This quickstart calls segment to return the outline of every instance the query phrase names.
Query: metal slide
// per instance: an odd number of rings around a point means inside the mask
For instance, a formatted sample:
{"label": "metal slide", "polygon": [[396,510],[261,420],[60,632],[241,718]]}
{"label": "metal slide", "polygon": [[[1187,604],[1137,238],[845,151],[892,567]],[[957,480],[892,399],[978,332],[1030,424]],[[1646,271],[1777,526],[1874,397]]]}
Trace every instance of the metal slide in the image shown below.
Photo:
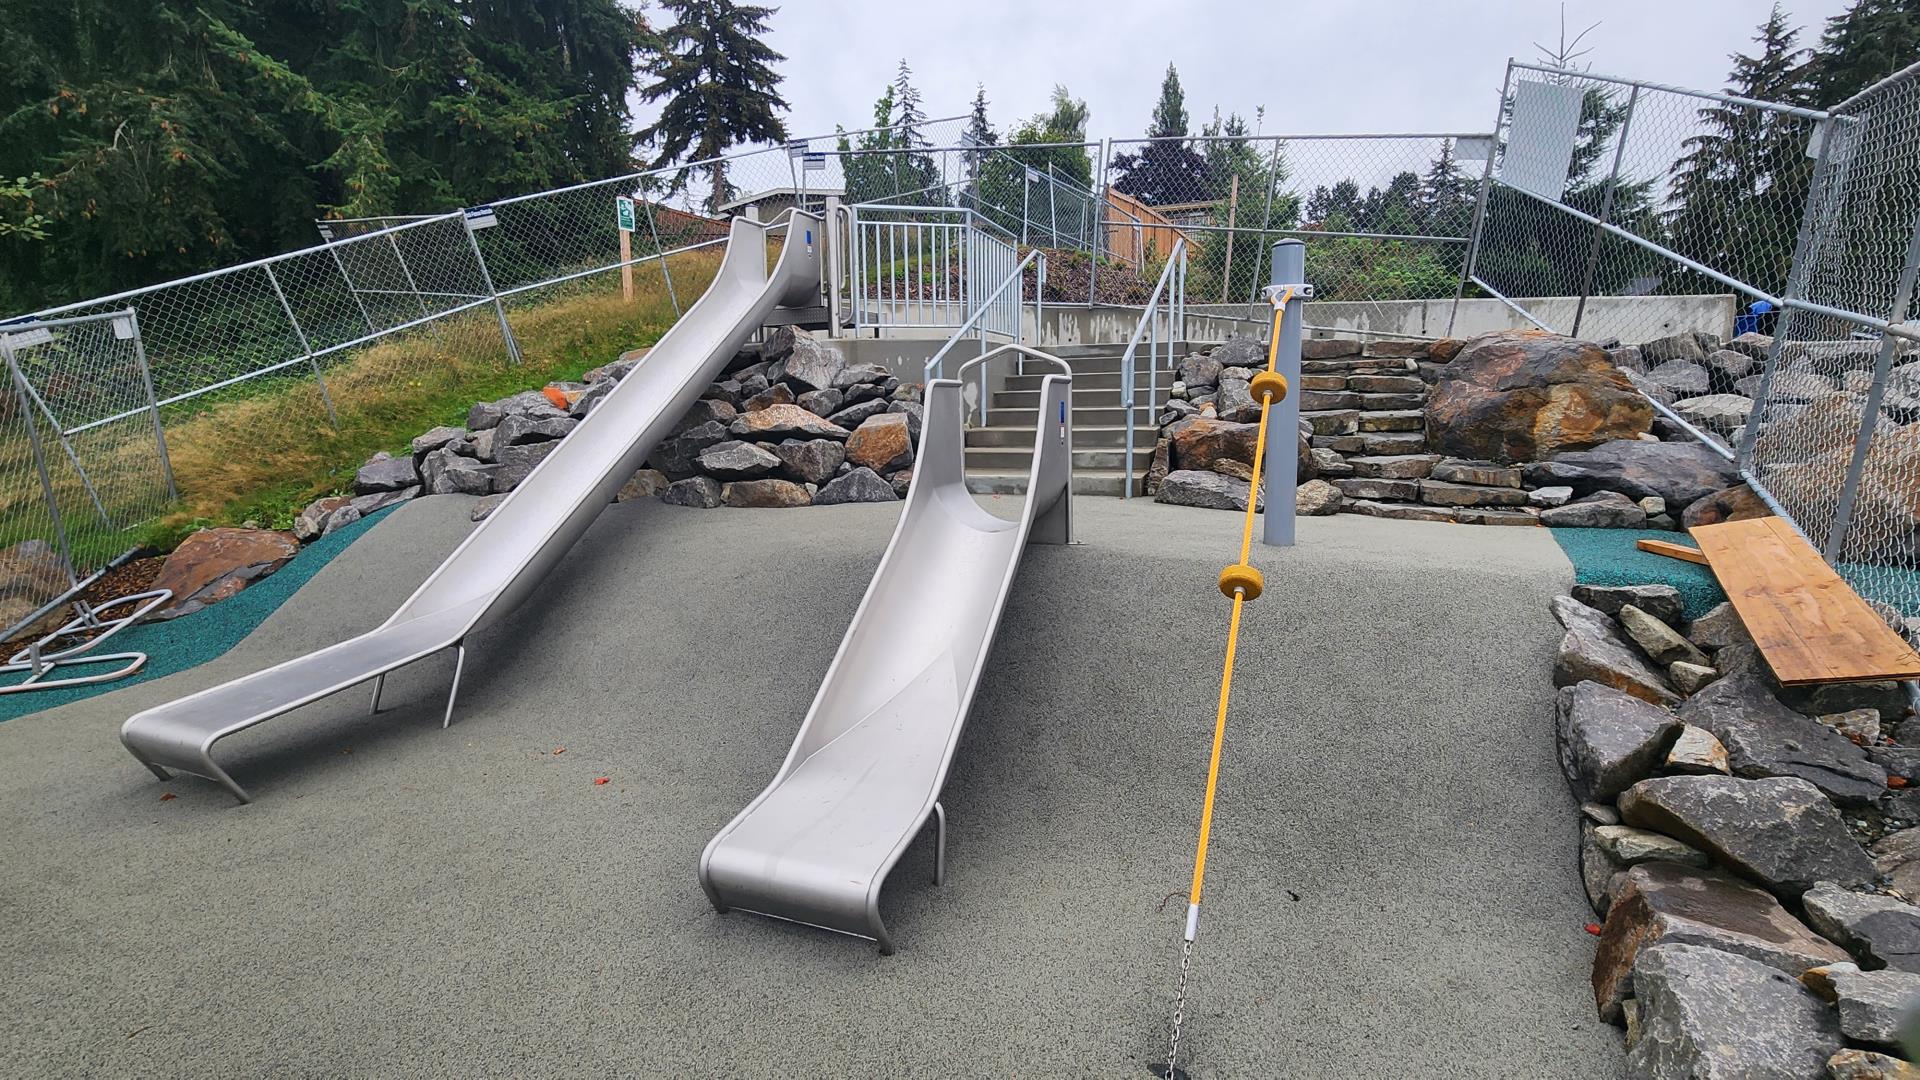
{"label": "metal slide", "polygon": [[504,615],[529,595],[593,522],[646,457],[776,307],[816,307],[821,287],[819,217],[789,210],[787,241],[771,273],[767,266],[767,233],[779,227],[735,217],[725,258],[713,284],[646,356],[473,532],[392,616],[372,632],[137,714],[124,723],[120,736],[129,751],[164,781],[171,768],[216,780],[245,803],[251,797],[211,758],[211,746],[219,739],[356,684],[375,679],[373,709],[377,713],[384,674],[439,651],[456,649],[456,665],[443,726],[450,722],[469,634]]}
{"label": "metal slide", "polygon": [[[700,881],[718,912],[738,908],[872,939],[887,953],[893,948],[877,904],[887,874],[932,816],[937,824],[935,884],[944,877],[945,814],[938,799],[1026,543],[1068,543],[1070,526],[1071,372],[1060,359],[1009,344],[961,367],[956,379],[929,382],[913,485],[889,546],[790,751],[771,784],[708,843],[700,862]],[[1058,366],[1066,375],[1045,375],[1027,498],[1017,522],[991,515],[965,490],[962,385],[967,369],[1009,350]]]}

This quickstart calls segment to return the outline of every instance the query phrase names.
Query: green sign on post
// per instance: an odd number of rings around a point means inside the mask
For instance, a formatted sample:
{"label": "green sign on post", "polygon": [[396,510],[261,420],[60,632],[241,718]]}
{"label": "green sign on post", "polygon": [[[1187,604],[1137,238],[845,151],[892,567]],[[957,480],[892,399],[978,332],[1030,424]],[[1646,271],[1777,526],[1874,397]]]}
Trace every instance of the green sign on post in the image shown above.
{"label": "green sign on post", "polygon": [[616,196],[616,205],[618,228],[625,232],[633,232],[636,227],[635,206],[634,201],[631,197],[623,196]]}

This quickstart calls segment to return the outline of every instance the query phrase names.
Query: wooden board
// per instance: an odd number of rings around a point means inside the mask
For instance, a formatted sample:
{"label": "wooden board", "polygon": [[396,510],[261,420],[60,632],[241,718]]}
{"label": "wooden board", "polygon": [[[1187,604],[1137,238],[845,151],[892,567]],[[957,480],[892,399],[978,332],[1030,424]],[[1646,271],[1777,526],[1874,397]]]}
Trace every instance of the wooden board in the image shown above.
{"label": "wooden board", "polygon": [[1651,539],[1638,539],[1635,544],[1639,550],[1688,562],[1703,565],[1707,564],[1707,559],[1698,549],[1676,543]]}
{"label": "wooden board", "polygon": [[1783,519],[1772,516],[1696,527],[1690,533],[1781,684],[1898,680],[1920,678],[1920,656],[1822,560],[1821,556]]}

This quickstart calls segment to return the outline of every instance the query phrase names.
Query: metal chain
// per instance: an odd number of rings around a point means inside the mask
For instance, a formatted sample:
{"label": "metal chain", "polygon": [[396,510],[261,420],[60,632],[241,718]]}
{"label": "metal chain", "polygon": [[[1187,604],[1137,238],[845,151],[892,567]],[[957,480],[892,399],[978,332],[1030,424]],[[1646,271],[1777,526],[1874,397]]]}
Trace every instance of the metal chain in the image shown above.
{"label": "metal chain", "polygon": [[1177,1061],[1181,1043],[1193,945],[1193,941],[1189,938],[1184,945],[1182,953],[1178,986],[1175,1002],[1165,1076],[1170,1078],[1176,1075]]}

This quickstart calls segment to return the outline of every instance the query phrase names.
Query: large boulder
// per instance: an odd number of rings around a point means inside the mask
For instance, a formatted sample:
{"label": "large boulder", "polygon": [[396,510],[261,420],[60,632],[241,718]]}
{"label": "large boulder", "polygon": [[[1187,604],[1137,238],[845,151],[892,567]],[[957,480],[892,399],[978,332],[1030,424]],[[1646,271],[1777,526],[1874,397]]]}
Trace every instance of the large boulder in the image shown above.
{"label": "large boulder", "polygon": [[769,382],[785,382],[798,392],[835,388],[835,379],[846,365],[838,350],[817,340],[806,330],[789,326],[777,328],[770,337],[768,353],[783,351],[787,354],[768,375]]}
{"label": "large boulder", "polygon": [[1507,463],[1538,460],[1563,450],[1584,448],[1649,432],[1654,410],[1601,349],[1590,343],[1537,331],[1505,331],[1473,338],[1443,370],[1427,404],[1426,430],[1429,449],[1451,456]]}
{"label": "large boulder", "polygon": [[[1210,471],[1221,461],[1226,460],[1251,465],[1257,442],[1258,423],[1239,423],[1204,417],[1193,417],[1175,423],[1170,434],[1170,470]],[[1309,426],[1304,420],[1298,442],[1297,480],[1302,482],[1315,478],[1318,469],[1309,441]],[[1270,431],[1270,438],[1277,437],[1279,433]]]}
{"label": "large boulder", "polygon": [[1652,778],[1634,785],[1619,800],[1619,810],[1625,823],[1663,833],[1707,851],[1733,870],[1762,884],[1780,896],[1796,899],[1821,880],[1856,886],[1873,879],[1877,869],[1849,833],[1837,810],[1811,784],[1796,778],[1749,780],[1709,775]]}
{"label": "large boulder", "polygon": [[1678,714],[1683,721],[1710,731],[1726,746],[1733,775],[1744,778],[1797,777],[1810,783],[1838,805],[1860,808],[1871,806],[1887,789],[1887,772],[1868,758],[1865,750],[1832,729],[1783,705],[1773,694],[1763,676],[1744,671],[1719,680],[1687,700]]}
{"label": "large boulder", "polygon": [[1703,497],[1686,507],[1681,519],[1681,525],[1688,530],[1698,526],[1770,516],[1774,513],[1747,484],[1741,483]]}
{"label": "large boulder", "polygon": [[915,450],[908,414],[887,412],[868,418],[855,429],[845,444],[846,458],[857,466],[863,466],[883,474],[913,465]]}
{"label": "large boulder", "polygon": [[778,442],[788,438],[826,438],[845,440],[851,433],[834,423],[819,417],[795,404],[774,404],[765,408],[738,416],[727,429],[734,438],[762,442]]}
{"label": "large boulder", "polygon": [[846,457],[845,445],[830,439],[817,439],[807,440],[787,439],[772,448],[772,452],[780,459],[783,472],[790,478],[805,483],[820,484],[834,478]]}
{"label": "large boulder", "polygon": [[1614,619],[1565,595],[1552,600],[1551,610],[1565,629],[1554,668],[1554,685],[1568,688],[1589,680],[1659,705],[1676,704],[1680,699],[1668,686],[1662,673],[1649,665],[1640,652],[1625,639]]}
{"label": "large boulder", "polygon": [[780,458],[763,446],[736,440],[727,440],[709,447],[700,453],[696,462],[704,473],[725,480],[746,480],[764,476],[782,465]]}
{"label": "large boulder", "polygon": [[1665,944],[1642,951],[1634,967],[1633,982],[1638,1007],[1639,1037],[1625,1061],[1627,1074],[1647,1080],[1818,1080],[1827,1076],[1827,1060],[1843,1048],[1842,1034],[1834,1012],[1793,978],[1762,963],[1717,949],[1686,944]]}
{"label": "large boulder", "polygon": [[1920,908],[1890,896],[1848,891],[1828,882],[1819,883],[1802,897],[1810,924],[1824,936],[1846,948],[1866,969],[1891,968],[1920,975]]}
{"label": "large boulder", "polygon": [[647,465],[662,472],[671,479],[681,479],[693,475],[697,470],[698,457],[703,450],[729,439],[728,422],[716,418],[698,423],[670,435],[657,444],[646,460]]}
{"label": "large boulder", "polygon": [[736,481],[722,486],[722,500],[726,506],[749,508],[776,508],[805,506],[810,504],[812,497],[806,486],[785,480],[768,478]]}
{"label": "large boulder", "polygon": [[1591,983],[1597,1009],[1604,1019],[1619,1020],[1622,1000],[1628,996],[1633,965],[1643,949],[1663,944],[1681,943],[1711,947],[1752,959],[1795,977],[1812,968],[1846,960],[1846,953],[1796,921],[1772,895],[1721,872],[1656,860],[1628,868],[1610,885],[1610,902],[1592,968]]}
{"label": "large boulder", "polygon": [[1671,625],[1678,625],[1684,618],[1683,601],[1676,586],[1655,584],[1614,586],[1586,584],[1576,584],[1572,591],[1572,597],[1608,615],[1617,615],[1622,606],[1631,604]]}
{"label": "large boulder", "polygon": [[277,570],[300,552],[299,540],[290,532],[242,528],[202,529],[186,538],[166,559],[150,588],[172,590],[173,598],[157,617],[170,618],[186,614],[238,593],[250,583]]}
{"label": "large boulder", "polygon": [[1735,464],[1699,443],[1655,442],[1630,439],[1608,442],[1592,449],[1556,454],[1545,469],[1529,469],[1529,481],[1551,476],[1550,483],[1571,485],[1579,497],[1602,491],[1619,492],[1636,501],[1653,495],[1664,500],[1669,513],[1681,511],[1696,500],[1742,482]]}
{"label": "large boulder", "polygon": [[1181,469],[1170,472],[1161,483],[1155,495],[1155,501],[1176,505],[1229,510],[1245,510],[1250,489],[1249,482],[1218,471]]}
{"label": "large boulder", "polygon": [[829,505],[859,502],[884,502],[897,501],[900,497],[889,482],[871,469],[861,465],[821,487],[813,499],[814,505]]}
{"label": "large boulder", "polygon": [[1632,785],[1652,775],[1681,729],[1681,724],[1670,712],[1646,701],[1597,682],[1585,681],[1560,690],[1557,709],[1557,741],[1561,763],[1577,800],[1609,802]]}
{"label": "large boulder", "polygon": [[355,492],[359,494],[398,490],[421,483],[416,464],[411,455],[397,458],[382,450],[371,458],[357,470],[355,480]]}

